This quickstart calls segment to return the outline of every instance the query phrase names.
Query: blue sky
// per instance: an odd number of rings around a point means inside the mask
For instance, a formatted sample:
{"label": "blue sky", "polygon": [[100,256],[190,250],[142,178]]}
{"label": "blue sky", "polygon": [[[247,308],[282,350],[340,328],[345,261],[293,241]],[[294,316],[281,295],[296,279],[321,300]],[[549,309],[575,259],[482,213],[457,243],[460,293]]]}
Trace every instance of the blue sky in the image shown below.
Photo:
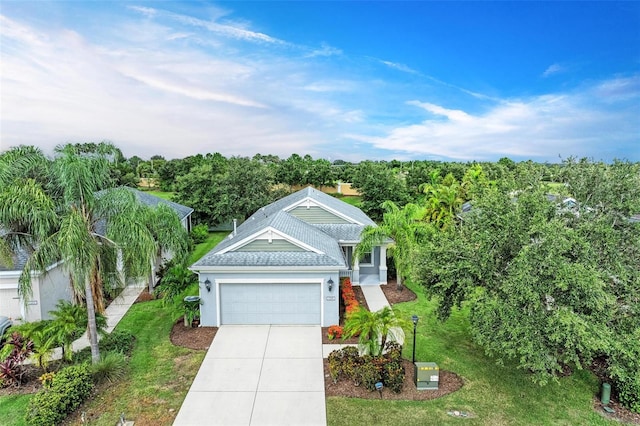
{"label": "blue sky", "polygon": [[126,156],[180,158],[198,153],[217,152],[227,155],[275,154],[285,158],[294,153],[333,160],[496,160],[502,157],[554,162],[570,156],[640,161],[640,2],[296,2],[275,2],[25,1],[0,2],[0,79],[0,149],[21,144],[37,145],[48,152],[59,143],[109,140],[119,146]]}

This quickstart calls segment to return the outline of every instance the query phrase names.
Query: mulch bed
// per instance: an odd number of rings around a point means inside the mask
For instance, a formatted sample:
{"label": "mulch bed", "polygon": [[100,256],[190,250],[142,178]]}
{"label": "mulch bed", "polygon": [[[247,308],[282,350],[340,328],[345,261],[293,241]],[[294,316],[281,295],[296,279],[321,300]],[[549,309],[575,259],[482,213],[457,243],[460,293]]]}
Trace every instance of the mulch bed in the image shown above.
{"label": "mulch bed", "polygon": [[397,282],[394,280],[390,280],[386,285],[381,285],[380,287],[385,295],[390,305],[394,305],[400,303],[411,301],[416,299],[417,295],[413,291],[403,285],[399,291],[397,288]]}
{"label": "mulch bed", "polygon": [[154,294],[149,293],[148,286],[146,289],[142,291],[134,303],[140,303],[152,300],[156,299],[155,298]]}
{"label": "mulch bed", "polygon": [[170,340],[174,345],[196,350],[207,350],[210,346],[219,327],[185,327],[182,318],[174,324],[170,333]]}
{"label": "mulch bed", "polygon": [[[29,364],[24,366],[25,373],[22,379],[22,384],[19,386],[0,387],[0,396],[4,396],[28,394],[32,394],[38,392],[42,387],[41,383],[37,378],[44,373],[41,368]],[[51,368],[50,368],[50,370],[56,370]]]}
{"label": "mulch bed", "polygon": [[[418,390],[413,382],[414,374],[414,364],[407,360],[403,360],[403,365],[405,369],[405,378],[403,387],[401,393],[395,393],[387,389],[382,389],[382,399],[393,400],[429,400],[438,398],[459,390],[463,386],[464,382],[462,378],[455,373],[440,369],[439,386],[437,390]],[[355,386],[353,382],[348,379],[340,378],[337,383],[333,383],[329,371],[328,362],[325,358],[324,363],[325,385],[325,395],[367,399],[380,399],[380,393],[376,391],[370,391],[361,386]]]}
{"label": "mulch bed", "polygon": [[[396,280],[390,280],[388,284],[379,286],[392,307],[395,304],[415,300],[417,297],[413,291],[403,286],[401,290],[397,290]],[[322,327],[322,334],[323,344],[345,344],[358,343],[358,337],[353,337],[345,340],[339,339],[330,340],[327,336],[328,332],[328,327]],[[357,299],[361,306],[369,309],[360,286],[354,286],[353,288]],[[340,325],[344,327],[344,308],[341,302],[340,307]]]}

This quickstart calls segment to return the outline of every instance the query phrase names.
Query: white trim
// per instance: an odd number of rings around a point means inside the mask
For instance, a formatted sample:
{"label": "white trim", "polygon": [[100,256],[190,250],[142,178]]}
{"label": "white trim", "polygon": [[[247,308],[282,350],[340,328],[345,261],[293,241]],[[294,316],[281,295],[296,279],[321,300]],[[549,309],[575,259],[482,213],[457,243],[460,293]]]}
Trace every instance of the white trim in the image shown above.
{"label": "white trim", "polygon": [[298,279],[292,278],[279,278],[275,279],[261,278],[216,278],[214,280],[216,295],[216,323],[221,327],[221,309],[220,286],[222,284],[316,284],[320,285],[320,323],[321,327],[324,323],[324,291],[326,280],[323,278],[302,278]]}
{"label": "white trim", "polygon": [[364,226],[365,224],[357,220],[352,217],[345,214],[332,208],[312,197],[307,197],[282,209],[284,211],[289,213],[292,210],[297,207],[305,207],[308,209],[312,206],[319,207],[353,224],[362,225]]}
{"label": "white trim", "polygon": [[[24,270],[19,270],[15,269],[17,270],[0,271],[0,278],[19,278],[22,274]],[[62,260],[48,266],[45,270],[45,274],[46,273],[59,266],[65,262]],[[43,274],[39,271],[33,270],[32,269],[31,274],[32,279],[38,277]]]}
{"label": "white trim", "polygon": [[253,267],[244,265],[242,266],[222,266],[218,267],[212,266],[203,266],[195,268],[193,266],[188,268],[190,270],[197,273],[217,273],[236,272],[253,273],[251,274],[260,273],[269,273],[286,272],[290,273],[294,272],[296,273],[334,271],[338,270],[345,267],[345,265],[334,265],[310,267],[286,266],[260,267]]}
{"label": "white trim", "polygon": [[374,255],[374,249],[372,248],[373,249],[366,253],[363,253],[363,256],[368,253],[370,254],[370,262],[368,263],[361,263],[363,262],[359,260],[359,266],[371,267],[375,266]]}
{"label": "white trim", "polygon": [[10,290],[14,289],[17,290],[18,288],[18,282],[14,282],[16,283],[0,283],[0,290]]}
{"label": "white trim", "polygon": [[280,237],[274,239],[283,239],[307,251],[310,251],[319,254],[325,254],[325,253],[286,234],[270,226],[265,228],[264,228],[259,231],[252,234],[248,237],[237,242],[225,248],[216,254],[224,254],[235,250],[258,239],[268,239],[271,243],[274,234]]}

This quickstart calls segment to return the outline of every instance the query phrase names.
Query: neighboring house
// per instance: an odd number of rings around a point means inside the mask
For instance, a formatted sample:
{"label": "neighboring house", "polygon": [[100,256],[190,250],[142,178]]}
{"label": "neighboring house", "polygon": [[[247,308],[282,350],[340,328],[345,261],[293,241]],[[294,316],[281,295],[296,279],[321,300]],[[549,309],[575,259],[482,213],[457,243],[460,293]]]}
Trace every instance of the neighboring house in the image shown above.
{"label": "neighboring house", "polygon": [[[10,267],[0,263],[0,315],[16,320],[27,322],[37,321],[51,318],[49,312],[55,309],[56,304],[61,300],[71,301],[73,297],[68,274],[64,269],[62,262],[51,265],[44,274],[34,271],[32,275],[32,296],[26,302],[26,307],[22,297],[18,292],[18,280],[29,255],[26,251],[20,251],[15,255],[14,264]],[[178,215],[185,229],[190,230],[191,224],[191,215],[193,209],[149,194],[132,188],[126,188],[133,192],[141,203],[153,207],[163,203],[174,209]],[[150,272],[151,280],[154,276],[154,272]]]}
{"label": "neighboring house", "polygon": [[360,261],[352,257],[364,226],[377,224],[359,209],[309,186],[260,209],[206,255],[189,268],[199,274],[201,306],[201,326],[218,326],[224,324],[315,324],[325,326],[337,324],[339,320],[339,277],[349,276],[355,285],[382,284],[387,283],[386,246],[377,247]]}
{"label": "neighboring house", "polygon": [[183,226],[189,233],[191,230],[191,214],[193,213],[194,209],[150,194],[130,187],[122,187],[129,190],[135,194],[137,199],[142,203],[150,207],[156,207],[160,204],[164,204],[174,209],[180,219]]}

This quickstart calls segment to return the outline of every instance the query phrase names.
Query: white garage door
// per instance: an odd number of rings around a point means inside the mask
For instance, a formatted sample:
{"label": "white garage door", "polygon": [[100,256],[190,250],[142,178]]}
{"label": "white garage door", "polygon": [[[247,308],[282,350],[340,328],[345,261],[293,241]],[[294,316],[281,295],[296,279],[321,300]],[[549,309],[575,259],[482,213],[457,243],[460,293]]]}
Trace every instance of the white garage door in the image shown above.
{"label": "white garage door", "polygon": [[317,325],[321,324],[321,293],[320,284],[306,283],[222,283],[220,287],[220,298],[221,324],[260,324]]}

